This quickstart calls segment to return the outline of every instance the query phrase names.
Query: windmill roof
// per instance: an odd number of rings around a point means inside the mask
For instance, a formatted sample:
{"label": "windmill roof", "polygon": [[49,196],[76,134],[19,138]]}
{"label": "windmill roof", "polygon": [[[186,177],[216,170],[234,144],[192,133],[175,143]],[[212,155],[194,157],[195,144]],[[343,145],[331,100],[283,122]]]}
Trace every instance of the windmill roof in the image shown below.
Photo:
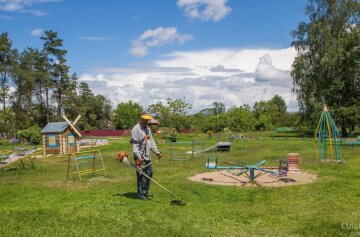
{"label": "windmill roof", "polygon": [[41,131],[41,133],[51,133],[62,132],[70,125],[66,122],[50,122],[52,123],[48,123]]}

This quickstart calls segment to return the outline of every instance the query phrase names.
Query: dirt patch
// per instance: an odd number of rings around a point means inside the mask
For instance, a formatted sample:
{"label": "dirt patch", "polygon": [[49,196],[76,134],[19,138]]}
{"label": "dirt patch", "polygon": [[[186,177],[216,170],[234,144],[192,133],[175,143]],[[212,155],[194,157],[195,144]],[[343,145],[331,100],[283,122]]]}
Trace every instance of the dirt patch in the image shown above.
{"label": "dirt patch", "polygon": [[[296,173],[288,173],[287,176],[279,177],[269,174],[265,174],[255,179],[257,184],[253,184],[249,182],[249,178],[246,177],[246,175],[237,176],[225,170],[216,171],[208,172],[196,174],[196,175],[189,177],[190,180],[207,184],[212,185],[222,185],[233,186],[248,187],[255,186],[278,187],[285,186],[298,185],[310,183],[315,181],[317,176],[306,172]],[[259,172],[255,172],[255,176],[260,173]],[[231,172],[237,172],[235,169]]]}

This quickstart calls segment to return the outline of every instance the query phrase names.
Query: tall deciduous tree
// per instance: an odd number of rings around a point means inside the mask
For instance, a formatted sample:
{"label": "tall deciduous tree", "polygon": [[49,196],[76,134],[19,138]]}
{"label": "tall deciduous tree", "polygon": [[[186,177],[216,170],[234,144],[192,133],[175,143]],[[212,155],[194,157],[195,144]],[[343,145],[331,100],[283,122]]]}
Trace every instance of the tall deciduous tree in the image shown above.
{"label": "tall deciduous tree", "polygon": [[123,102],[117,105],[116,109],[114,111],[114,124],[116,129],[127,129],[131,128],[138,122],[139,114],[143,111],[143,107],[139,104],[130,100],[131,101]]}
{"label": "tall deciduous tree", "polygon": [[169,119],[169,124],[173,127],[177,129],[178,131],[182,128],[189,128],[190,126],[189,121],[187,115],[191,109],[192,108],[191,104],[187,103],[184,98],[182,99],[177,99],[173,100],[171,99],[167,99],[167,106],[169,110],[170,114]]}
{"label": "tall deciduous tree", "polygon": [[249,131],[254,130],[255,126],[255,119],[253,114],[251,111],[250,107],[247,105],[242,105],[244,106],[234,107],[230,108],[227,112],[230,122],[230,128],[239,131]]}
{"label": "tall deciduous tree", "polygon": [[15,54],[13,49],[12,48],[12,43],[10,39],[8,38],[8,34],[9,33],[5,32],[0,35],[0,100],[2,101],[3,105],[3,119],[4,119],[3,123],[5,127],[7,122],[6,109],[6,101],[8,97],[10,85],[11,73],[12,68],[15,60],[14,58]]}
{"label": "tall deciduous tree", "polygon": [[[309,18],[309,22],[301,22],[292,34],[294,39],[292,44],[298,52],[293,64],[291,74],[293,78],[293,91],[297,94],[300,111],[304,114],[308,121],[316,121],[320,113],[324,102],[334,111],[334,118],[339,122],[342,129],[343,136],[346,136],[346,127],[355,121],[348,118],[350,113],[348,110],[353,107],[359,107],[360,103],[360,80],[359,76],[360,64],[360,2],[357,0],[309,0],[306,9],[306,14]],[[358,109],[356,113],[360,113]]]}
{"label": "tall deciduous tree", "polygon": [[179,131],[182,128],[190,128],[191,124],[188,116],[187,116],[192,107],[190,104],[185,101],[185,98],[181,99],[177,99],[173,100],[169,98],[166,106],[159,102],[155,104],[150,105],[147,111],[158,116],[159,123],[163,126],[175,128]]}

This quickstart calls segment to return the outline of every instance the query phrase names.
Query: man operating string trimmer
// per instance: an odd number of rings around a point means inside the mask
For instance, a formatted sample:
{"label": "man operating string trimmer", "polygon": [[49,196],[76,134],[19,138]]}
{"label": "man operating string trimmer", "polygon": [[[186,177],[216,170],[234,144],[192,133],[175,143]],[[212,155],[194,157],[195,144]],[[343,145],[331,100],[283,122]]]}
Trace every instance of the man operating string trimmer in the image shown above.
{"label": "man operating string trimmer", "polygon": [[153,151],[157,156],[159,160],[162,156],[160,152],[157,147],[152,135],[150,127],[148,126],[148,122],[153,118],[148,114],[144,112],[140,114],[139,122],[132,128],[132,135],[131,142],[136,166],[142,169],[142,172],[136,172],[137,176],[137,197],[143,200],[145,200],[149,198],[150,179],[152,176],[153,171],[152,170],[150,151]]}
{"label": "man operating string trimmer", "polygon": [[147,200],[149,196],[150,181],[154,181],[153,182],[175,198],[169,203],[172,205],[186,205],[186,202],[181,198],[180,198],[156,181],[152,177],[152,167],[150,155],[150,151],[153,151],[158,157],[159,160],[162,156],[156,145],[151,133],[148,123],[151,118],[152,117],[148,114],[144,112],[140,115],[139,123],[132,128],[132,137],[131,141],[133,149],[135,165],[128,161],[128,154],[124,151],[119,152],[115,160],[126,165],[131,168],[135,169],[137,174],[137,197],[143,200]]}

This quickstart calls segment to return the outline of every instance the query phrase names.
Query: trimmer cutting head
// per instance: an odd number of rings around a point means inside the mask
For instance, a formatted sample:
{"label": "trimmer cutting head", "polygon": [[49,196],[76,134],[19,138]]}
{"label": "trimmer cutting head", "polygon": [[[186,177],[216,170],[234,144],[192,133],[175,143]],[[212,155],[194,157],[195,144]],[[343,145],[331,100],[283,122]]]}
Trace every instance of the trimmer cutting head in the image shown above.
{"label": "trimmer cutting head", "polygon": [[174,205],[185,206],[186,204],[186,202],[184,200],[180,199],[174,199],[170,201],[170,205]]}

